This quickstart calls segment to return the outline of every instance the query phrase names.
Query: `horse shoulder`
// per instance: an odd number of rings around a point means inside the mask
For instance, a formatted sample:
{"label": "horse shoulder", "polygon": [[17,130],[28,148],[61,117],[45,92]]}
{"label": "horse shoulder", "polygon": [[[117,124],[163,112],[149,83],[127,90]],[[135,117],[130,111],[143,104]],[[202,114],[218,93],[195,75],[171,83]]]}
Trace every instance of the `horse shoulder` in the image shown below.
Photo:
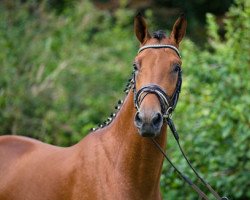
{"label": "horse shoulder", "polygon": [[44,199],[71,199],[73,189],[75,181],[77,152],[74,151],[74,148],[64,148],[46,144],[36,140],[25,137],[17,136],[1,136],[0,139],[0,199],[20,199],[25,196],[27,200],[36,198],[37,200]]}
{"label": "horse shoulder", "polygon": [[[1,136],[0,139],[0,158],[1,162],[0,163],[4,163],[7,164],[6,162],[8,162],[8,163],[19,158],[28,153],[33,151],[36,147],[36,140],[30,139],[25,137],[17,136]],[[0,165],[0,170],[1,168],[1,164]]]}

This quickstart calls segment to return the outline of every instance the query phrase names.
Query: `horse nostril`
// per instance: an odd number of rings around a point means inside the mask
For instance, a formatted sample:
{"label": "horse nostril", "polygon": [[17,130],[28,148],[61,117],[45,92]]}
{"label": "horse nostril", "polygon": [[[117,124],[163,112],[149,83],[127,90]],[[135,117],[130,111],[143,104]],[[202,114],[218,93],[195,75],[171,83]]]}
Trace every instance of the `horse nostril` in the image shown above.
{"label": "horse nostril", "polygon": [[162,125],[163,119],[162,115],[160,113],[156,113],[152,119],[152,124],[153,126],[158,128],[159,127]]}
{"label": "horse nostril", "polygon": [[162,117],[161,113],[153,113],[149,112],[146,116],[144,112],[137,112],[135,115],[134,123],[135,125],[138,129],[139,134],[144,137],[153,137],[157,136],[160,132],[163,122],[163,115]]}
{"label": "horse nostril", "polygon": [[142,117],[141,117],[139,112],[137,112],[135,116],[135,123],[137,127],[141,127],[143,124],[143,122]]}

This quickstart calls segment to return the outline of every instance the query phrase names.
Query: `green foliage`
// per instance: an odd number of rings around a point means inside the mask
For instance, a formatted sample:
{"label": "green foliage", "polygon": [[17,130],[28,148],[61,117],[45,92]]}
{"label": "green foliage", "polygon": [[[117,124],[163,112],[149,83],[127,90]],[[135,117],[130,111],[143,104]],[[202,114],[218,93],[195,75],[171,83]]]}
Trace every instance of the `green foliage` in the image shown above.
{"label": "green foliage", "polygon": [[[19,134],[37,138],[43,141],[63,146],[75,143],[81,139],[88,131],[92,127],[104,120],[108,115],[117,100],[123,95],[122,91],[131,71],[131,65],[138,46],[133,35],[133,11],[121,7],[112,15],[108,12],[97,10],[87,1],[81,2],[70,8],[66,9],[59,15],[47,10],[43,5],[39,5],[32,3],[5,5],[0,3],[0,46],[2,50],[0,56],[0,134]],[[250,40],[250,8],[249,1],[237,0],[227,14],[225,39],[221,40],[218,34],[218,28],[213,15],[207,13],[207,21],[208,43],[206,49],[200,49],[194,43],[187,39],[183,43],[181,47],[183,58],[183,87],[180,99],[174,117],[175,122],[180,133],[181,142],[192,163],[220,194],[228,195],[231,199],[245,200],[250,198],[249,188],[250,184],[250,150],[250,122],[249,118],[250,108],[250,86],[249,82],[250,72],[249,64]],[[179,179],[167,163],[165,163],[161,182],[164,199],[197,199],[197,195]],[[173,138],[169,135],[167,152],[180,169],[193,177],[186,164],[180,154]],[[148,10],[148,15],[153,14]]]}
{"label": "green foliage", "polygon": [[0,134],[20,134],[34,137],[49,143],[64,145],[69,145],[78,141],[94,126],[104,120],[113,109],[115,102],[121,96],[121,92],[130,73],[131,59],[136,51],[136,44],[133,40],[132,18],[133,12],[129,10],[118,9],[113,16],[106,12],[98,11],[87,1],[77,4],[74,8],[65,10],[63,14],[58,16],[48,11],[41,5],[33,11],[33,3],[21,4],[15,4],[10,8],[2,4],[0,10],[1,19],[0,24],[0,46],[5,50],[0,52],[0,74],[0,119],[1,123]]}
{"label": "green foliage", "polygon": [[[199,49],[188,40],[182,45],[184,78],[184,84],[180,100],[174,118],[177,124],[183,146],[195,167],[199,169],[202,175],[218,190],[220,194],[226,195],[232,199],[249,199],[250,175],[249,171],[250,167],[250,120],[249,116],[250,110],[250,86],[249,82],[250,72],[250,60],[249,56],[250,48],[250,25],[249,21],[250,15],[250,6],[248,1],[238,0],[235,6],[232,6],[227,14],[227,19],[225,20],[226,32],[225,40],[221,41],[218,32],[218,27],[212,14],[207,15],[209,42],[207,49]],[[164,194],[171,199],[184,199],[197,199],[197,195],[194,194],[186,184],[183,188],[183,183],[172,174],[163,175],[162,183]],[[177,146],[170,136],[170,146],[167,151],[180,168],[192,177],[187,165],[179,153]],[[171,171],[170,167],[165,167],[164,172]],[[177,188],[169,191],[169,187]]]}

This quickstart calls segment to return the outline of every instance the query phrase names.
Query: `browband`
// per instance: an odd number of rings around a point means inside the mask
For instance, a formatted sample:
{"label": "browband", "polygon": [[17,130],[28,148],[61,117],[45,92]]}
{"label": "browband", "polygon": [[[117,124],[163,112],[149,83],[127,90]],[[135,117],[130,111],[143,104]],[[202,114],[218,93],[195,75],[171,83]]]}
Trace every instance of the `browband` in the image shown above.
{"label": "browband", "polygon": [[144,50],[150,48],[169,48],[175,51],[180,58],[181,58],[180,52],[179,51],[175,46],[171,45],[156,44],[152,44],[154,45],[146,45],[141,47],[138,51],[138,53],[139,53]]}

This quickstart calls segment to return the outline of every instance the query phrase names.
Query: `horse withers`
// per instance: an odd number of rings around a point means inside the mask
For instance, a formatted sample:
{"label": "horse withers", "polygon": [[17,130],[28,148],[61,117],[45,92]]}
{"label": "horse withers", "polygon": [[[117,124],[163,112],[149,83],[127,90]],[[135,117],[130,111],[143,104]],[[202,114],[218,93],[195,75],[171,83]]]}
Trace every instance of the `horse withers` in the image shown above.
{"label": "horse withers", "polygon": [[161,199],[160,188],[160,178],[163,161],[163,156],[155,147],[148,138],[154,138],[164,149],[166,144],[166,126],[163,122],[167,111],[173,106],[171,102],[176,100],[177,89],[181,67],[181,61],[178,49],[181,41],[185,34],[187,23],[184,16],[180,16],[174,24],[171,34],[167,37],[163,31],[157,31],[150,35],[145,19],[140,15],[136,15],[134,23],[134,32],[140,43],[140,50],[134,61],[134,72],[127,95],[117,113],[103,125],[93,131],[75,145],[65,148],[49,145],[36,140],[20,136],[0,136],[0,200],[94,200],[98,199],[117,200],[154,200]]}

